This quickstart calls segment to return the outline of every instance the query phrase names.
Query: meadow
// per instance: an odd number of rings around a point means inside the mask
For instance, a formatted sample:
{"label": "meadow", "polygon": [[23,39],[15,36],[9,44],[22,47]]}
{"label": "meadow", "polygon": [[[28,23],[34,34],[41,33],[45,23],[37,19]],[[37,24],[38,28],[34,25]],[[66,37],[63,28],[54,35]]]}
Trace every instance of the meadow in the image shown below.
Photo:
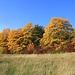
{"label": "meadow", "polygon": [[1,54],[0,57],[0,75],[75,75],[75,53],[63,53],[61,54],[32,54],[28,55],[24,54]]}

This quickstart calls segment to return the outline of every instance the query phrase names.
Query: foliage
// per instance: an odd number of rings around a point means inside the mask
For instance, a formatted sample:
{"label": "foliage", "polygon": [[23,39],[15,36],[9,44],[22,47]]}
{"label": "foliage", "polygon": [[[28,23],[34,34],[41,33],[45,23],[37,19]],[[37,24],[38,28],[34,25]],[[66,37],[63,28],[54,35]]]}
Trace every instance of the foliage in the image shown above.
{"label": "foliage", "polygon": [[27,23],[29,24],[26,24],[24,28],[22,28],[23,35],[27,38],[30,38],[31,36],[31,34],[33,27],[32,23]]}
{"label": "foliage", "polygon": [[35,44],[32,43],[28,44],[27,49],[28,51],[33,50],[34,50],[34,45]]}
{"label": "foliage", "polygon": [[4,52],[4,54],[11,54],[11,52],[9,51],[7,46],[3,48]]}
{"label": "foliage", "polygon": [[75,45],[75,39],[74,37],[71,41],[71,44]]}
{"label": "foliage", "polygon": [[44,30],[43,26],[35,25],[32,31],[32,41],[36,47],[38,45],[39,47],[40,43],[40,40],[43,36]]}
{"label": "foliage", "polygon": [[46,54],[47,53],[45,48],[43,48],[39,46],[37,46],[36,49],[36,53],[39,54]]}
{"label": "foliage", "polygon": [[66,49],[67,52],[74,52],[74,45],[72,44],[67,44],[65,49]]}
{"label": "foliage", "polygon": [[23,49],[21,48],[23,48],[21,43],[22,41],[22,32],[17,30],[12,30],[9,35],[8,37],[8,41],[7,45],[9,50],[10,50],[11,53],[17,53],[19,51]]}
{"label": "foliage", "polygon": [[75,28],[71,34],[70,33],[70,37],[71,39],[75,38]]}
{"label": "foliage", "polygon": [[23,29],[22,27],[23,38],[23,42],[22,42],[24,46],[26,46],[30,43],[32,43],[32,39],[31,41],[32,37],[32,33],[33,27],[32,23],[28,23],[28,25],[27,23]]}
{"label": "foliage", "polygon": [[0,53],[3,54],[1,53],[10,54],[8,53],[15,54],[13,53],[20,54],[39,54],[54,53],[69,52],[74,52],[75,50],[75,29],[73,29],[71,24],[70,23],[68,19],[58,18],[52,18],[49,24],[47,25],[45,29],[44,28],[43,26],[36,25],[32,26],[34,25],[32,23],[28,23],[22,28],[20,28],[16,30],[11,30],[11,32],[9,28],[4,29],[1,33],[0,31]]}
{"label": "foliage", "polygon": [[45,34],[44,32],[43,37],[40,42],[41,46],[44,46],[42,47],[46,46],[49,47],[47,46],[55,45],[55,44],[59,45],[62,44],[60,45],[66,44],[67,40],[70,39],[70,35],[73,31],[72,25],[71,25],[67,19],[59,18],[52,18],[49,24],[48,25],[45,29]]}
{"label": "foliage", "polygon": [[8,28],[6,29],[4,29],[0,34],[0,47],[2,47],[6,46],[7,42],[8,42],[7,39],[10,32],[10,29]]}

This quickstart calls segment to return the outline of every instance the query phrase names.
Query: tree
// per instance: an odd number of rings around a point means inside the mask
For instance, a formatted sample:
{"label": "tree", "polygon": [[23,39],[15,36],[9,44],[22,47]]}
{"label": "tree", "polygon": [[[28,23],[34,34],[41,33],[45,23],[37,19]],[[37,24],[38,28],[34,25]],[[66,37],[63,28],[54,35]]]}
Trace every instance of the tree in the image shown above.
{"label": "tree", "polygon": [[9,35],[8,37],[8,41],[7,45],[9,50],[10,50],[11,53],[16,53],[20,51],[20,49],[21,51],[23,47],[22,46],[21,41],[22,43],[22,38],[23,34],[22,33],[20,29],[20,31],[16,30],[12,30]]}
{"label": "tree", "polygon": [[75,28],[71,34],[70,33],[70,37],[71,39],[75,38]]}
{"label": "tree", "polygon": [[70,33],[74,32],[73,31],[72,25],[71,25],[67,19],[59,18],[52,18],[50,22],[46,28],[45,29],[45,34],[44,32],[43,37],[40,41],[41,46],[47,46],[48,47],[49,46],[59,44],[57,45],[63,44],[67,44],[65,43],[69,40],[67,39],[70,39]]}
{"label": "tree", "polygon": [[36,45],[36,46],[40,44],[40,40],[43,36],[44,31],[44,27],[43,26],[35,25],[32,31],[32,43],[33,41],[34,45]]}
{"label": "tree", "polygon": [[28,44],[32,42],[31,40],[32,36],[32,32],[31,32],[33,28],[33,27],[32,23],[27,23],[29,24],[26,24],[24,28],[16,30],[12,30],[9,35],[8,38],[8,43],[7,44],[8,48],[11,52],[12,53],[19,53],[17,52],[21,51],[26,48]]}
{"label": "tree", "polygon": [[7,39],[10,32],[10,29],[8,28],[4,29],[0,34],[0,48],[3,49],[1,48],[5,49],[3,48],[8,46],[6,45],[8,41]]}
{"label": "tree", "polygon": [[32,39],[31,41],[32,37],[32,31],[34,27],[33,27],[32,23],[28,23],[28,25],[27,23],[23,29],[22,27],[23,39],[23,43],[26,47],[29,43],[32,43]]}

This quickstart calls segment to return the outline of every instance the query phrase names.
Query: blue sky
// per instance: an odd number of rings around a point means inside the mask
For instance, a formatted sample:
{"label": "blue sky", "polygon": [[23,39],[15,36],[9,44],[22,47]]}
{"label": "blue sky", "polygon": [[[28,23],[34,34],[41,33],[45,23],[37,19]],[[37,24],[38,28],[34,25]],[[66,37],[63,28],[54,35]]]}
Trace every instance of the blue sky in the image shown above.
{"label": "blue sky", "polygon": [[51,18],[54,17],[61,17],[66,19],[67,18],[69,19],[71,24],[72,24],[73,28],[75,28],[75,0],[0,0],[0,31],[1,31],[5,28],[16,29],[24,27],[26,23],[27,24],[28,22],[32,22],[34,24],[32,25],[38,24],[43,26],[46,27],[50,21]]}

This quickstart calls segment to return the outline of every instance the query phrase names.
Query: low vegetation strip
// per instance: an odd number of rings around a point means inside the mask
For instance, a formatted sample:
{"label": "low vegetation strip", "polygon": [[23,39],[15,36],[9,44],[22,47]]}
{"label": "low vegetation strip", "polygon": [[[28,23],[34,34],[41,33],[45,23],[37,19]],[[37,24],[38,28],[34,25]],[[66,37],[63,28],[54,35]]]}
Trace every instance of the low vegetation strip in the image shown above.
{"label": "low vegetation strip", "polygon": [[1,54],[0,57],[0,75],[75,75],[75,53],[65,53],[61,54],[34,54],[28,55],[22,54],[24,55],[20,54],[7,54],[9,55],[5,54]]}

